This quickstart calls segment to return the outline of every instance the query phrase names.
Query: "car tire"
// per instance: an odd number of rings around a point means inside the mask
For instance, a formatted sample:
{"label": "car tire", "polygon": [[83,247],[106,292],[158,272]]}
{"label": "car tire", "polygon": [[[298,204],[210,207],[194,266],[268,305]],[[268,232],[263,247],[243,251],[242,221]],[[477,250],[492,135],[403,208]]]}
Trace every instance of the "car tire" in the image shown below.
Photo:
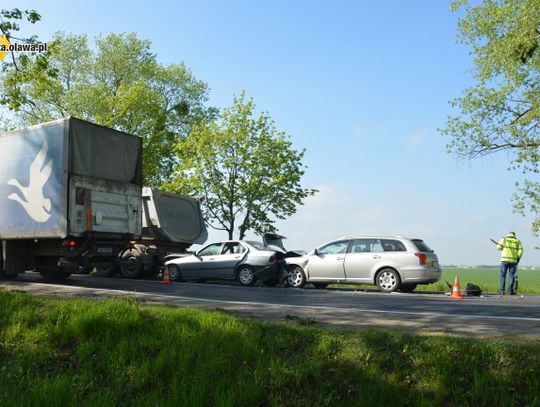
{"label": "car tire", "polygon": [[252,286],[255,284],[256,280],[252,267],[246,265],[242,265],[238,268],[237,275],[237,279],[239,283],[243,286]]}
{"label": "car tire", "polygon": [[411,284],[402,284],[400,288],[400,292],[407,293],[411,293],[417,286],[417,284],[413,283]]}
{"label": "car tire", "polygon": [[179,266],[174,264],[170,264],[169,266],[168,264],[169,279],[172,281],[180,281],[182,278],[181,271]]}
{"label": "car tire", "polygon": [[330,283],[326,283],[316,282],[314,283],[312,283],[315,289],[325,289],[329,284]]}
{"label": "car tire", "polygon": [[293,266],[289,271],[287,278],[287,282],[289,286],[289,287],[296,288],[303,288],[306,282],[306,278],[304,272],[301,267],[297,266]]}
{"label": "car tire", "polygon": [[378,273],[376,277],[376,283],[379,289],[383,292],[389,293],[397,291],[401,285],[401,281],[398,273],[394,270],[390,268],[385,268]]}

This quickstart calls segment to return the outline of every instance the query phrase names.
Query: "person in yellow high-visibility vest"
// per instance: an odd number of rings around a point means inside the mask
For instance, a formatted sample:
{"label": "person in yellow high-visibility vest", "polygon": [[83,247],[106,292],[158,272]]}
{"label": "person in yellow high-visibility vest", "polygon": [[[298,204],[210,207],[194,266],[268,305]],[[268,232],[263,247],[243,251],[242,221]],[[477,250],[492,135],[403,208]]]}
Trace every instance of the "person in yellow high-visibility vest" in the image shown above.
{"label": "person in yellow high-visibility vest", "polygon": [[509,232],[504,238],[500,239],[497,245],[497,250],[501,251],[500,283],[499,294],[504,295],[505,291],[506,276],[509,272],[509,278],[508,291],[510,295],[515,295],[515,286],[517,266],[523,254],[523,247],[521,242],[516,237],[515,232]]}

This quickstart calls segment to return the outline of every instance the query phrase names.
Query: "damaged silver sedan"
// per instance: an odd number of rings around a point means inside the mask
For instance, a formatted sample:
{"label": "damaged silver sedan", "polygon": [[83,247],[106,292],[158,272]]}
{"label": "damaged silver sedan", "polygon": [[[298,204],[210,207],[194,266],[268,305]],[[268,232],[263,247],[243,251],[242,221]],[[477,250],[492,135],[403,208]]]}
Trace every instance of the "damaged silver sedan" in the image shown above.
{"label": "damaged silver sedan", "polygon": [[183,281],[230,280],[235,280],[244,286],[252,286],[259,280],[271,287],[288,276],[284,267],[283,254],[279,248],[271,248],[259,242],[242,240],[229,240],[210,244],[190,255],[170,260],[164,264],[172,281]]}

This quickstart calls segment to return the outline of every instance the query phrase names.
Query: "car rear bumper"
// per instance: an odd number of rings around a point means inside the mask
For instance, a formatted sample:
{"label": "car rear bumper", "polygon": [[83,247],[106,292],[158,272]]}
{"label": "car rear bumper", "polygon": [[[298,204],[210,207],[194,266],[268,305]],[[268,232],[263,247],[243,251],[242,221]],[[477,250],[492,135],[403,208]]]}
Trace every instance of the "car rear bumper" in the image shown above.
{"label": "car rear bumper", "polygon": [[433,283],[439,281],[442,275],[441,270],[439,269],[424,267],[418,267],[405,270],[402,270],[401,275],[402,279],[402,283],[415,283],[426,284]]}

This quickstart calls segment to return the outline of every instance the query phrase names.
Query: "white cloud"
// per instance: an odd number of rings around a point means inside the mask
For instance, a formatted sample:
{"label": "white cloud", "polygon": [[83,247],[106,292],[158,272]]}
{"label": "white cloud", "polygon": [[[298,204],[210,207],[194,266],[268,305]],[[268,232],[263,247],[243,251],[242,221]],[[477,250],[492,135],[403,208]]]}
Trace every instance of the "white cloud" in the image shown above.
{"label": "white cloud", "polygon": [[384,136],[388,133],[388,127],[384,124],[372,127],[369,127],[358,125],[354,127],[353,132],[354,136],[365,137],[370,138]]}
{"label": "white cloud", "polygon": [[416,130],[413,134],[409,136],[406,143],[407,147],[411,148],[415,148],[422,145],[428,139],[432,137],[435,137],[433,129],[426,128],[423,128]]}

